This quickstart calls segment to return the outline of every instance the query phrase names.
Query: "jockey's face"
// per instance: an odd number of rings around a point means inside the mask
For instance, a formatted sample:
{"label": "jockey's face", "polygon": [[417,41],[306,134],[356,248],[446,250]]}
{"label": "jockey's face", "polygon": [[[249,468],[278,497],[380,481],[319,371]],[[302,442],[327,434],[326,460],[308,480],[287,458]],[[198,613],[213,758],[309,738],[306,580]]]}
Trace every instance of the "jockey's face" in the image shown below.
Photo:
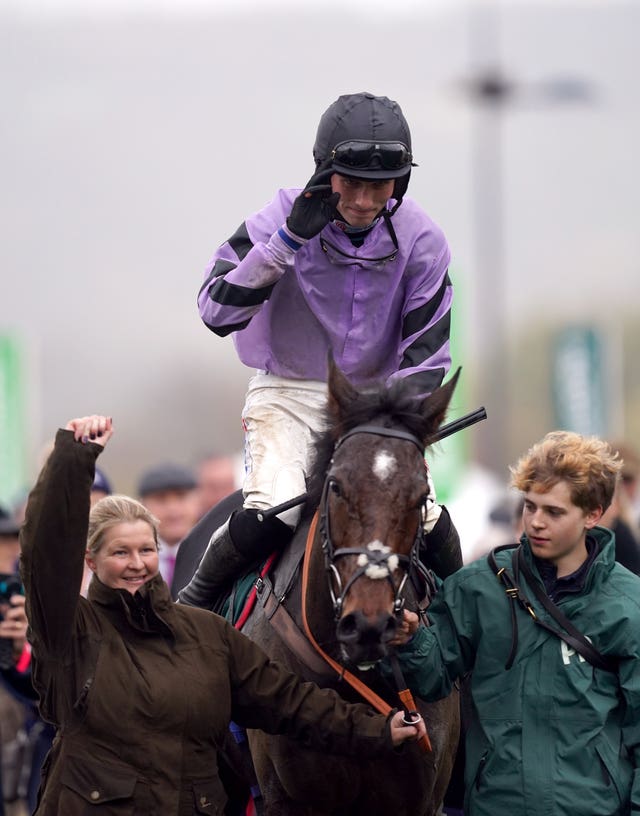
{"label": "jockey's face", "polygon": [[370,181],[341,175],[336,173],[331,178],[332,191],[340,193],[340,199],[337,205],[338,212],[349,225],[362,228],[369,226],[384,207],[391,196],[394,188],[394,180],[374,180]]}

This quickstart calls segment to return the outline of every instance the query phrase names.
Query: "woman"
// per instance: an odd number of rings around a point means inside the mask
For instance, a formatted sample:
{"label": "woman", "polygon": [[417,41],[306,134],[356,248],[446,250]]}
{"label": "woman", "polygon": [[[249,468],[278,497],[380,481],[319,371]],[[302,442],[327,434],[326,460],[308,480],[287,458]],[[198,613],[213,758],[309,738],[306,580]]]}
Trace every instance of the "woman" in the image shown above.
{"label": "woman", "polygon": [[[33,680],[39,693],[42,716],[57,726],[57,736],[44,766],[37,815],[122,814],[177,816],[224,813],[225,796],[217,772],[216,750],[222,745],[230,718],[244,726],[293,736],[318,750],[376,756],[424,733],[424,725],[403,727],[401,711],[388,720],[362,706],[349,706],[334,693],[303,682],[273,662],[254,644],[219,617],[207,611],[173,604],[167,586],[159,574],[156,521],[140,503],[122,496],[110,496],[97,503],[89,516],[89,497],[96,459],[113,434],[111,418],[93,416],[72,420],[57,435],[54,449],[29,499],[21,540],[21,571],[26,593],[34,660]],[[84,558],[94,574],[86,600],[80,594]]]}

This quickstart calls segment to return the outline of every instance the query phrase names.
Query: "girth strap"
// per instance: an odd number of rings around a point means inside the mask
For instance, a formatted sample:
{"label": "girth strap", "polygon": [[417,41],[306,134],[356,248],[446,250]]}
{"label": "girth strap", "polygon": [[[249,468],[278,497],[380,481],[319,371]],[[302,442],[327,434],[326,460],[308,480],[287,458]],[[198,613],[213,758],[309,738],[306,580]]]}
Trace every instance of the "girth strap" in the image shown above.
{"label": "girth strap", "polygon": [[258,579],[256,586],[257,596],[264,610],[267,619],[293,654],[317,675],[325,676],[331,673],[326,662],[313,648],[294,620],[274,593],[272,583],[267,575]]}

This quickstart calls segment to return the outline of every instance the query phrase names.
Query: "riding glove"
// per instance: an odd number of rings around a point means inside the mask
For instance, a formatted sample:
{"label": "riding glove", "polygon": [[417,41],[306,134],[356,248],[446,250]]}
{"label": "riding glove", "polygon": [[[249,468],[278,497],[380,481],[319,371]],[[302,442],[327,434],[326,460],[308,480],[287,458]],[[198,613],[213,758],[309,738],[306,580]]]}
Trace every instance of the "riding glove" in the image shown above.
{"label": "riding glove", "polygon": [[334,172],[331,168],[331,160],[321,165],[295,200],[290,214],[286,220],[286,230],[293,239],[301,239],[302,243],[318,234],[336,215],[336,206],[340,197],[340,193],[332,193],[329,181]]}
{"label": "riding glove", "polygon": [[423,524],[423,528],[426,534],[431,532],[435,526],[442,512],[442,507],[437,503],[437,499],[435,487],[429,467],[425,462],[426,472],[427,470],[428,494],[426,504],[426,514]]}

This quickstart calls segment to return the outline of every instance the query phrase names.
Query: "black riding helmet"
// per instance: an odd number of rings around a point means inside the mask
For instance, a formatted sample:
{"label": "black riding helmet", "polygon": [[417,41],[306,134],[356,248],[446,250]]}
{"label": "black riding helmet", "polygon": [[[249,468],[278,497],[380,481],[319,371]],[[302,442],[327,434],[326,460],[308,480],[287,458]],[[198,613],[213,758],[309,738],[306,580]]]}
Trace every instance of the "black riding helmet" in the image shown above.
{"label": "black riding helmet", "polygon": [[378,96],[365,92],[355,94],[342,95],[325,111],[320,121],[313,150],[316,168],[333,157],[332,169],[343,175],[369,180],[378,179],[395,179],[393,197],[397,202],[389,216],[400,206],[408,185],[412,166],[411,141],[409,126],[398,104],[384,96]]}

